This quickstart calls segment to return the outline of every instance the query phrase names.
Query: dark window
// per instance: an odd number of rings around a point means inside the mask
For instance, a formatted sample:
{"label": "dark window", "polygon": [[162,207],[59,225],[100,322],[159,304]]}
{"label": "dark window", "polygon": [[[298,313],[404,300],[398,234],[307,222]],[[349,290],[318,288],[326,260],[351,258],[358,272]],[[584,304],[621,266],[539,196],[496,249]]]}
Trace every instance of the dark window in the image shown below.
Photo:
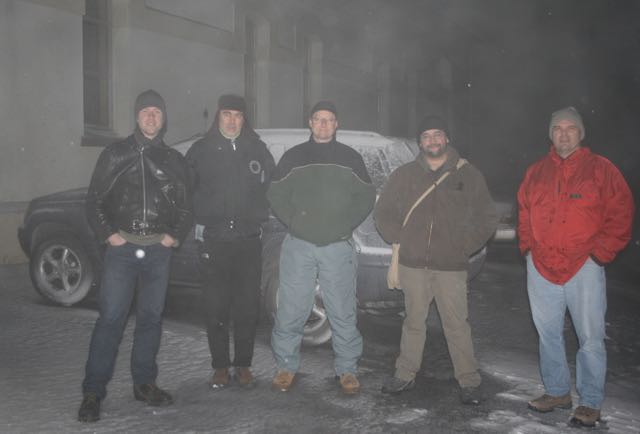
{"label": "dark window", "polygon": [[91,135],[100,134],[100,131],[109,131],[111,127],[110,64],[110,23],[109,4],[108,0],[85,0],[85,15],[83,21],[83,71],[84,111],[85,135]]}

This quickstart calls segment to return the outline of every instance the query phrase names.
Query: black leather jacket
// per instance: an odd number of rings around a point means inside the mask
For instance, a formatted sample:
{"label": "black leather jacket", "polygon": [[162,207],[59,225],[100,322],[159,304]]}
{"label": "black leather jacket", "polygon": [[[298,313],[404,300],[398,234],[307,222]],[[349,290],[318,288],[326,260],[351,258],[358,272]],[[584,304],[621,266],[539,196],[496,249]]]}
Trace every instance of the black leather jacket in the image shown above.
{"label": "black leather jacket", "polygon": [[182,155],[162,142],[144,146],[139,145],[133,134],[122,141],[110,145],[101,153],[94,170],[87,195],[86,208],[89,224],[101,242],[105,242],[109,236],[121,230],[138,235],[165,233],[182,243],[193,222],[191,183],[187,164]]}

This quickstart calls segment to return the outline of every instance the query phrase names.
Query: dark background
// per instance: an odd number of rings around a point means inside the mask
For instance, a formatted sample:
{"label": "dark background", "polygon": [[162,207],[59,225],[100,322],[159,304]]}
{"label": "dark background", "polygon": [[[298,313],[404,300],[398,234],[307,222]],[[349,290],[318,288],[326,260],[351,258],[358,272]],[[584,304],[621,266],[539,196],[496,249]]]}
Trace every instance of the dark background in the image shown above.
{"label": "dark background", "polygon": [[586,128],[584,145],[612,160],[623,172],[637,196],[640,183],[639,170],[640,148],[637,144],[640,118],[640,1],[629,0],[407,0],[390,3],[371,2],[369,7],[362,8],[363,2],[349,1],[353,8],[360,8],[360,17],[370,23],[372,19],[378,28],[393,28],[386,35],[393,38],[406,38],[406,44],[419,42],[423,55],[416,63],[419,68],[448,59],[451,73],[444,83],[427,90],[428,97],[449,106],[453,143],[485,172],[493,191],[502,196],[513,195],[527,166],[544,155],[549,148],[548,121],[552,111],[572,104],[582,114]]}

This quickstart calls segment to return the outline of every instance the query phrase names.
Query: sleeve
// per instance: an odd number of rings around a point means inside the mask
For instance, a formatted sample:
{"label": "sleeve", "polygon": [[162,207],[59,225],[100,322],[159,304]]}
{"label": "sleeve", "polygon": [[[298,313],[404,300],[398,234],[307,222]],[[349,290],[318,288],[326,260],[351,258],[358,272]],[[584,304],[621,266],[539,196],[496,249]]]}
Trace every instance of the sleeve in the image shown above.
{"label": "sleeve", "polygon": [[267,197],[272,211],[288,228],[293,212],[292,197],[293,189],[290,181],[288,177],[291,168],[290,159],[287,151],[282,157],[275,169],[269,186],[267,192]]}
{"label": "sleeve", "polygon": [[176,196],[175,209],[176,212],[171,233],[169,234],[181,244],[184,240],[186,236],[193,224],[193,183],[191,173],[191,169],[186,159],[174,150],[177,162],[181,170],[178,176],[179,178],[174,181],[178,187]]}
{"label": "sleeve", "polygon": [[604,202],[603,222],[600,230],[595,237],[593,250],[591,254],[598,261],[605,264],[613,261],[618,252],[624,248],[631,238],[631,229],[634,211],[634,203],[632,194],[624,178],[617,168],[608,163],[608,171],[603,190],[602,195]]}
{"label": "sleeve", "polygon": [[374,210],[374,218],[377,229],[384,240],[391,244],[399,242],[402,229],[403,217],[399,199],[401,196],[398,168],[390,176],[385,184],[375,205]]}
{"label": "sleeve", "polygon": [[532,248],[532,232],[530,216],[530,207],[528,191],[530,180],[530,171],[528,170],[525,175],[525,177],[519,188],[517,195],[518,209],[518,229],[519,248],[522,255],[526,255]]}
{"label": "sleeve", "polygon": [[354,175],[352,187],[351,202],[351,214],[352,218],[350,224],[353,230],[368,216],[372,209],[375,202],[376,191],[361,156],[359,154],[354,169]]}
{"label": "sleeve", "polygon": [[199,182],[198,170],[198,166],[197,147],[197,142],[190,147],[185,156],[185,160],[187,165],[188,171],[189,185],[193,193],[196,190]]}
{"label": "sleeve", "polygon": [[470,230],[466,238],[465,252],[469,255],[481,249],[486,243],[495,233],[497,226],[498,218],[494,202],[488,189],[484,176],[477,169],[473,168],[475,180],[471,198],[471,219]]}
{"label": "sleeve", "polygon": [[98,159],[92,175],[86,198],[85,206],[87,219],[90,226],[99,241],[103,243],[113,234],[118,231],[110,220],[109,214],[106,210],[109,193],[113,185],[114,169],[110,149],[106,148],[101,153]]}

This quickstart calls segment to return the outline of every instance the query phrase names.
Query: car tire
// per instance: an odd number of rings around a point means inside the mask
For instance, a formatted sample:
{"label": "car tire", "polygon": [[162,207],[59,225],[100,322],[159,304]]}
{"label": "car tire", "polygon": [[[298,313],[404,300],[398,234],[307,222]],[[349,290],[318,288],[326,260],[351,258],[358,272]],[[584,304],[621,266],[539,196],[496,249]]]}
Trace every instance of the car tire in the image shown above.
{"label": "car tire", "polygon": [[35,289],[42,296],[49,301],[62,306],[71,306],[83,300],[91,290],[94,282],[95,274],[93,265],[82,243],[73,234],[64,232],[54,234],[44,239],[39,240],[32,250],[30,262],[30,276]]}
{"label": "car tire", "polygon": [[[280,254],[283,238],[279,237],[266,241],[263,250],[263,268],[262,272],[263,280],[263,303],[264,311],[268,320],[272,323],[274,322],[278,304],[279,272],[279,262]],[[322,345],[331,339],[331,330],[330,325],[322,300],[320,288],[316,285],[316,292],[311,314],[304,326],[303,344],[314,346]]]}

